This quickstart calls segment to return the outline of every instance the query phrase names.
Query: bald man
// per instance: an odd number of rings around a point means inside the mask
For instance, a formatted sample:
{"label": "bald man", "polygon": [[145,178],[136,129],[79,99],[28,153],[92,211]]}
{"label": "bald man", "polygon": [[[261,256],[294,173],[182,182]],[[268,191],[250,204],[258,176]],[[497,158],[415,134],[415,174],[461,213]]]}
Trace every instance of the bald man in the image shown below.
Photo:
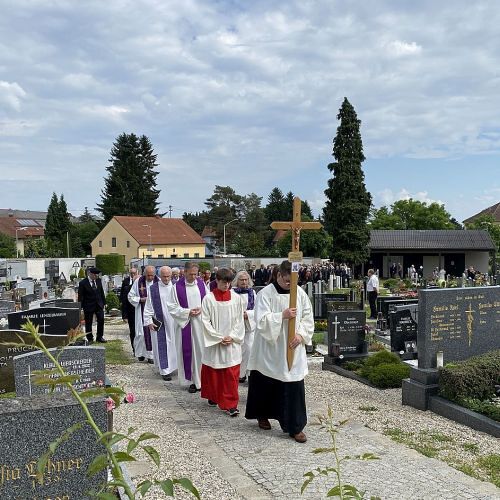
{"label": "bald man", "polygon": [[160,280],[152,284],[149,290],[144,311],[144,326],[149,328],[152,342],[153,354],[155,369],[162,377],[166,381],[172,380],[172,374],[177,368],[177,358],[175,349],[174,330],[174,321],[168,311],[167,303],[169,302],[173,286],[171,281],[172,275],[172,269],[168,266],[164,266],[160,268]]}
{"label": "bald man", "polygon": [[135,308],[135,321],[136,333],[134,341],[134,345],[135,355],[140,362],[146,359],[149,363],[154,364],[151,336],[149,327],[144,327],[143,317],[145,305],[147,300],[149,289],[159,279],[156,275],[154,266],[146,266],[144,270],[144,274],[135,281],[128,295],[128,300]]}

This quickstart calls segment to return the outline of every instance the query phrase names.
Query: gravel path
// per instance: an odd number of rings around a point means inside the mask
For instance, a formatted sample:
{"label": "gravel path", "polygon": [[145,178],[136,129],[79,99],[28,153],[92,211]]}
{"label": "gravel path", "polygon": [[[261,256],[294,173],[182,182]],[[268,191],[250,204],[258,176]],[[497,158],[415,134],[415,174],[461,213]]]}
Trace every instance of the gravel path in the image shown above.
{"label": "gravel path", "polygon": [[[334,478],[311,483],[302,497],[300,491],[304,473],[319,466],[332,465],[332,455],[310,453],[314,448],[329,446],[328,436],[317,426],[310,425],[317,414],[325,413],[328,403],[333,407],[336,419],[350,419],[337,437],[342,454],[354,455],[369,452],[376,454],[381,459],[363,462],[353,460],[345,462],[344,480],[373,496],[388,499],[500,499],[500,490],[492,484],[474,479],[452,468],[441,460],[430,458],[383,435],[388,432],[402,441],[420,444],[424,451],[456,463],[471,464],[479,456],[500,452],[500,446],[496,439],[433,414],[401,405],[401,390],[380,391],[321,369],[321,357],[310,360],[310,373],[306,380],[306,393],[310,423],[305,430],[308,436],[307,444],[297,444],[281,431],[275,421],[271,431],[260,431],[255,423],[240,417],[232,419],[216,408],[211,408],[198,395],[189,394],[174,382],[165,382],[153,373],[150,365],[138,362],[128,365],[108,367],[108,375],[114,384],[120,385],[137,394],[138,402],[132,405],[123,405],[114,412],[115,430],[125,430],[130,426],[157,433],[161,438],[154,444],[162,458],[162,466],[156,477],[189,477],[198,488],[204,499],[275,499],[324,498]],[[150,462],[140,461],[129,466],[130,475],[136,483],[153,472]],[[125,325],[116,323],[106,325],[106,337],[128,339]],[[240,411],[244,413],[247,385],[240,385]],[[165,498],[160,494],[152,493],[147,498]],[[193,498],[182,492],[178,498]]]}

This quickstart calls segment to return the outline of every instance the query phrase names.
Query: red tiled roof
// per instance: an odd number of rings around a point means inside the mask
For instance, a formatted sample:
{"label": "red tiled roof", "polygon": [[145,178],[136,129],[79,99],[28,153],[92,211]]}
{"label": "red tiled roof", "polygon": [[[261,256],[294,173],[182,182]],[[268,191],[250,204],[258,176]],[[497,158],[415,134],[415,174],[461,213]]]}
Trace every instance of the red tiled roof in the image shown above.
{"label": "red tiled roof", "polygon": [[29,222],[30,226],[24,226],[21,222],[25,220],[19,221],[15,218],[7,217],[0,217],[0,232],[14,238],[16,237],[16,229],[18,229],[17,234],[17,239],[24,239],[28,237],[44,237],[44,229],[42,225],[33,220],[27,220],[24,222]]}
{"label": "red tiled roof", "polygon": [[472,222],[477,218],[480,216],[485,215],[490,215],[493,217],[495,221],[500,223],[500,202],[497,203],[487,208],[463,221],[464,223],[468,223]]}
{"label": "red tiled roof", "polygon": [[202,238],[207,237],[217,237],[216,232],[213,227],[209,226],[205,226],[202,232],[201,236]]}
{"label": "red tiled roof", "polygon": [[[146,217],[128,216],[115,216],[114,219],[141,245],[148,245],[149,243],[158,245],[163,244],[200,244],[204,245],[206,241],[187,224],[182,219],[176,218]],[[151,229],[151,239],[150,236],[150,227]]]}

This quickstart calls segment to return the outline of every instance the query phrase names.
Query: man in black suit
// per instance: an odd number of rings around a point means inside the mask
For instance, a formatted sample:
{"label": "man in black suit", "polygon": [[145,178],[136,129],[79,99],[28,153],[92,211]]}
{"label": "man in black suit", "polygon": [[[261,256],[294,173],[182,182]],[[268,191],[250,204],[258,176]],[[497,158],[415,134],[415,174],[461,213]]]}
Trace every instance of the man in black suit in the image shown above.
{"label": "man in black suit", "polygon": [[94,314],[96,317],[97,324],[96,341],[103,344],[107,341],[103,338],[104,322],[104,316],[105,296],[101,280],[98,276],[101,270],[91,266],[88,270],[88,277],[80,281],[78,291],[78,298],[84,312],[85,324],[85,331],[89,342],[93,342],[92,325]]}
{"label": "man in black suit", "polygon": [[128,298],[128,294],[135,280],[138,276],[138,269],[134,267],[129,270],[129,276],[123,280],[121,289],[120,294],[120,298],[122,315],[122,319],[128,322],[130,337],[131,344],[135,355],[134,345],[135,333],[135,307],[129,302]]}
{"label": "man in black suit", "polygon": [[260,268],[255,271],[255,277],[254,284],[257,286],[265,286],[267,279],[267,271],[264,265],[265,264],[261,264]]}

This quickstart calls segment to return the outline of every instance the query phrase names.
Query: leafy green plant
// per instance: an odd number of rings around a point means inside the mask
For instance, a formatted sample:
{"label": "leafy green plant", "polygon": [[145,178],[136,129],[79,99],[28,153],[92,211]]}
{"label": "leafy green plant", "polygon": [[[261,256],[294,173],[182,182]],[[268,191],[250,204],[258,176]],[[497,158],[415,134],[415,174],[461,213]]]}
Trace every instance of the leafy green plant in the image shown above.
{"label": "leafy green plant", "polygon": [[111,309],[118,309],[120,308],[120,304],[118,296],[113,292],[109,292],[106,296],[106,304],[105,309],[108,314]]}
{"label": "leafy green plant", "polygon": [[378,388],[396,388],[402,386],[402,380],[409,377],[410,373],[410,367],[404,363],[382,363],[372,368],[365,377]]}
{"label": "leafy green plant", "polygon": [[101,270],[102,274],[112,275],[122,273],[125,265],[125,256],[120,254],[100,254],[96,256],[96,267]]}
{"label": "leafy green plant", "polygon": [[360,371],[360,375],[367,378],[369,373],[377,366],[381,364],[390,364],[388,363],[397,364],[402,363],[397,355],[386,350],[381,351],[373,355],[368,357],[365,361]]}
{"label": "leafy green plant", "polygon": [[[340,457],[337,442],[337,435],[340,428],[346,424],[347,420],[339,422],[335,422],[333,416],[333,410],[329,404],[327,412],[327,415],[319,415],[317,424],[330,435],[331,443],[331,447],[315,449],[311,452],[315,454],[326,453],[332,453],[334,461],[333,467],[317,468],[304,474],[306,478],[301,488],[302,495],[310,483],[316,478],[333,474],[335,477],[336,485],[327,492],[326,496],[335,498],[346,499],[363,499],[366,492],[361,492],[354,486],[343,482],[342,477],[342,464],[346,461],[351,459],[364,460],[373,460],[379,458],[371,453],[366,453],[362,455],[357,455],[353,457],[347,456]],[[374,497],[370,497],[374,500]]]}
{"label": "leafy green plant", "polygon": [[[122,388],[98,386],[87,389],[78,393],[72,385],[79,379],[79,375],[68,375],[58,361],[59,355],[50,352],[43,342],[37,328],[29,321],[21,327],[30,335],[24,337],[18,336],[19,342],[2,342],[3,345],[15,347],[26,346],[34,347],[42,351],[52,363],[55,368],[34,372],[34,384],[48,386],[52,392],[58,386],[66,386],[83,410],[85,417],[85,422],[77,422],[68,429],[58,438],[48,445],[48,449],[37,461],[37,480],[43,484],[43,476],[49,460],[57,450],[60,444],[66,441],[86,423],[90,426],[96,435],[97,441],[103,445],[106,451],[94,458],[87,470],[88,475],[92,476],[109,467],[112,477],[98,492],[93,492],[93,496],[101,500],[116,500],[115,488],[121,487],[129,499],[143,498],[152,486],[159,486],[167,496],[174,496],[174,488],[176,484],[198,498],[200,494],[188,478],[157,480],[145,480],[137,485],[136,492],[125,479],[120,464],[124,462],[137,461],[133,454],[134,450],[142,450],[156,466],[160,467],[160,455],[154,447],[145,442],[160,438],[156,435],[148,432],[141,433],[137,436],[138,431],[134,428],[129,428],[126,434],[112,431],[103,432],[95,422],[86,403],[88,399],[98,397],[107,397],[108,410],[118,406],[129,397]],[[68,344],[85,337],[78,329],[68,331]],[[125,451],[114,449],[118,443],[126,444]],[[26,339],[30,340],[29,344]]]}

